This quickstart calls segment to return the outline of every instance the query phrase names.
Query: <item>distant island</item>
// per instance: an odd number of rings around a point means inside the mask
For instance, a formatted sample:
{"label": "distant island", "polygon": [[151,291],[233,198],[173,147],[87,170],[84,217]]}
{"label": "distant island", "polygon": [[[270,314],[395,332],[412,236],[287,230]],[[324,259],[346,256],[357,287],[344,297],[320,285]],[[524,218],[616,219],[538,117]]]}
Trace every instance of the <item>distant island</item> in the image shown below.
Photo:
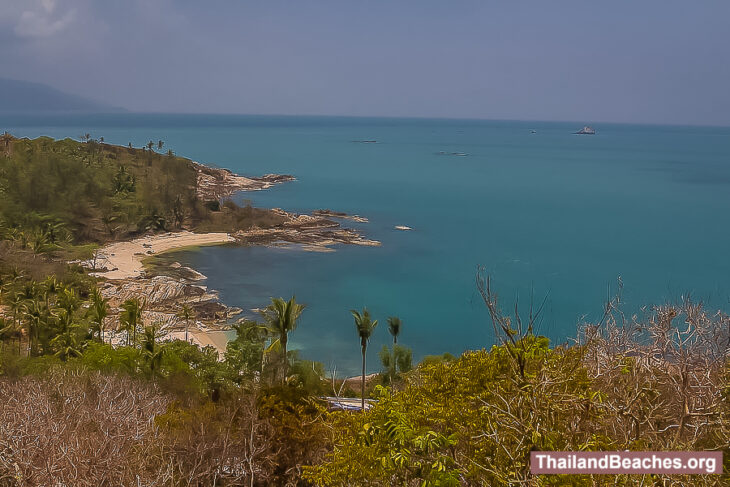
{"label": "distant island", "polygon": [[15,112],[19,113],[36,112],[94,112],[98,113],[115,112],[125,112],[125,109],[99,102],[82,96],[66,93],[47,85],[28,81],[0,78],[0,112]]}
{"label": "distant island", "polygon": [[576,134],[583,135],[595,135],[596,131],[592,127],[588,126],[585,126],[580,130],[574,133]]}

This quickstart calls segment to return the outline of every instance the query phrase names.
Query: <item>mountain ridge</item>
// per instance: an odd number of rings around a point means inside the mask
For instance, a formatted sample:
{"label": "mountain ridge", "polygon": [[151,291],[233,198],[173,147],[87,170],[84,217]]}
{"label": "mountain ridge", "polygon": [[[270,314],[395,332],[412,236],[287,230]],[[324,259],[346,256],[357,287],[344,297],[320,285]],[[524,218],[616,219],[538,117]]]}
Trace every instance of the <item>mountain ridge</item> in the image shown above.
{"label": "mountain ridge", "polygon": [[48,85],[42,83],[4,78],[0,78],[0,112],[95,112],[99,113],[106,112],[125,112],[125,108],[117,107],[82,96],[65,92]]}

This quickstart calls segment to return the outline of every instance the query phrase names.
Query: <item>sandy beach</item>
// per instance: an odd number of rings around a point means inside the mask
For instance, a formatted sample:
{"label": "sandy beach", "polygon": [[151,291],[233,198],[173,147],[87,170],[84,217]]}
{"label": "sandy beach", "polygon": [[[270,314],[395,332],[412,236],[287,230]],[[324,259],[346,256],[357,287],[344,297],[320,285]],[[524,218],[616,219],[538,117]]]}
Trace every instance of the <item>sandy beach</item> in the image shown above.
{"label": "sandy beach", "polygon": [[[188,333],[188,340],[201,348],[208,346],[214,347],[218,353],[219,359],[222,360],[228,343],[228,337],[225,331],[213,330],[204,331],[196,327],[191,327]],[[185,330],[176,330],[167,333],[165,340],[185,340]]]}
{"label": "sandy beach", "polygon": [[113,243],[100,249],[97,253],[95,267],[99,269],[107,269],[101,271],[93,272],[92,275],[114,280],[134,278],[142,276],[144,271],[142,260],[150,256],[185,247],[211,245],[217,245],[234,242],[234,238],[229,233],[207,233],[201,234],[185,231],[144,237],[130,241]]}
{"label": "sandy beach", "polygon": [[[358,231],[343,227],[332,218],[364,223],[369,221],[363,217],[330,210],[318,210],[312,215],[291,213],[280,209],[269,210],[283,221],[271,228],[254,226],[229,233],[222,232],[198,233],[184,231],[144,236],[130,241],[115,242],[98,249],[93,258],[80,263],[91,270],[90,274],[107,280],[102,286],[102,293],[109,301],[113,311],[107,318],[109,329],[116,329],[122,304],[125,300],[139,297],[145,300],[144,321],[157,325],[164,336],[163,340],[184,339],[184,331],[178,314],[183,303],[191,306],[198,320],[189,329],[189,341],[203,348],[212,345],[222,359],[228,340],[226,332],[228,320],[240,313],[240,309],[228,307],[219,302],[217,294],[199,283],[205,276],[178,263],[172,263],[167,270],[174,269],[173,275],[159,273],[160,269],[144,267],[145,259],[170,251],[191,247],[218,245],[237,242],[249,245],[292,246],[302,250],[325,252],[334,251],[333,246],[340,244],[379,246],[380,242],[363,237]],[[292,176],[271,174],[258,178],[249,178],[237,175],[228,170],[212,168],[194,162],[198,172],[197,191],[201,200],[217,200],[235,192],[265,189],[280,183],[293,180]]]}

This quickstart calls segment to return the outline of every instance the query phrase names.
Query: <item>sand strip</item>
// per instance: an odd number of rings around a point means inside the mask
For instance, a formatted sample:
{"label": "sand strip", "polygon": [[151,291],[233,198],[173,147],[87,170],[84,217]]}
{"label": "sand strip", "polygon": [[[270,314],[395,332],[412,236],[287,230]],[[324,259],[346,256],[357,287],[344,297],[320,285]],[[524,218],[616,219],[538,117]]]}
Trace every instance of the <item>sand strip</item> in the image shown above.
{"label": "sand strip", "polygon": [[[188,338],[191,343],[203,348],[207,346],[211,346],[215,348],[218,353],[219,359],[222,360],[229,340],[226,332],[217,330],[205,331],[197,329],[190,329],[188,333]],[[185,331],[174,330],[166,334],[165,340],[185,340]]]}
{"label": "sand strip", "polygon": [[96,268],[104,268],[108,271],[91,273],[93,275],[110,279],[124,279],[142,277],[144,270],[142,262],[147,257],[164,252],[185,247],[223,244],[236,241],[231,235],[226,233],[212,233],[198,234],[185,231],[174,233],[148,236],[130,241],[113,243],[98,250],[96,261]]}

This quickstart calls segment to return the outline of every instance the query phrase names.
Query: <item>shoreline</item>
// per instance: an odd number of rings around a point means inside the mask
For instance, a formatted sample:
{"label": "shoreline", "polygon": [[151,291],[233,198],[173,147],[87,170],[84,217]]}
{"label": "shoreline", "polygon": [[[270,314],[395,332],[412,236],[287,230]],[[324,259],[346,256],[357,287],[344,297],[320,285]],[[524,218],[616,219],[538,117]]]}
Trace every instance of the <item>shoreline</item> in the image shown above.
{"label": "shoreline", "polygon": [[144,273],[143,260],[152,256],[189,247],[220,245],[234,242],[237,240],[227,233],[195,233],[187,231],[146,236],[129,241],[116,242],[101,248],[97,251],[93,268],[97,269],[100,264],[102,269],[92,271],[90,275],[97,277],[103,277],[110,280],[121,280],[141,277]]}
{"label": "shoreline", "polygon": [[[202,348],[212,345],[222,360],[229,339],[224,333],[230,329],[229,321],[243,311],[220,303],[218,292],[198,283],[207,277],[174,261],[165,262],[155,258],[163,254],[195,247],[233,244],[242,245],[261,245],[269,247],[290,247],[303,251],[334,252],[333,246],[340,244],[371,246],[380,246],[381,242],[365,238],[356,230],[342,227],[335,219],[366,223],[367,218],[330,210],[314,210],[311,215],[291,213],[277,208],[268,210],[280,217],[283,223],[267,228],[252,227],[228,232],[195,233],[188,230],[147,235],[130,240],[113,242],[98,249],[92,259],[80,262],[92,276],[102,279],[99,286],[104,297],[109,299],[110,313],[106,320],[110,343],[124,343],[127,334],[118,331],[118,320],[121,304],[129,298],[143,298],[146,303],[142,318],[146,324],[156,324],[162,334],[161,341],[184,339],[185,325],[177,315],[184,304],[192,307],[196,318],[189,325],[189,340]],[[263,190],[283,182],[296,180],[293,176],[269,174],[259,178],[239,176],[226,169],[213,168],[193,161],[198,174],[197,189],[199,197],[204,200],[227,198],[238,192]],[[255,303],[252,309],[266,304]]]}

